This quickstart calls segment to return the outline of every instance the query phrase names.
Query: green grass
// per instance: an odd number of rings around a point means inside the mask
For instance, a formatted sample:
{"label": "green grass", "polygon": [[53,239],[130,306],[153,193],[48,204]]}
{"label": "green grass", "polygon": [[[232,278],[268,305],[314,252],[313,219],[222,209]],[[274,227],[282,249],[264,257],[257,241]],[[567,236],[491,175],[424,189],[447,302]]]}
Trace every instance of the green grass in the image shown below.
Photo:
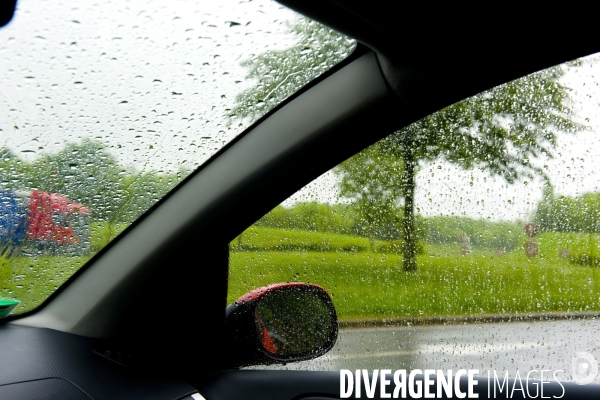
{"label": "green grass", "polygon": [[23,313],[37,307],[82,266],[91,256],[85,257],[19,257],[8,260],[0,257],[0,297],[17,298],[21,303],[14,312]]}
{"label": "green grass", "polygon": [[15,257],[10,259],[0,258],[0,297],[5,297],[18,299],[22,302],[14,312],[23,313],[37,307],[91,258],[93,254],[102,248],[126,228],[127,224],[110,224],[102,222],[94,222],[90,227],[91,252],[88,256],[80,257],[57,256],[37,257]]}
{"label": "green grass", "polygon": [[[418,272],[408,274],[401,271],[401,256],[391,254],[363,253],[271,252],[240,252],[231,254],[229,302],[233,301],[248,290],[275,282],[302,281],[320,284],[330,292],[341,319],[376,318],[490,314],[496,313],[507,314],[537,312],[572,312],[600,310],[600,269],[575,266],[557,255],[529,259],[521,249],[500,257],[491,252],[474,252],[466,256],[460,255],[460,249],[450,248],[444,249],[439,246],[418,259]],[[437,255],[442,252],[449,255]]]}
{"label": "green grass", "polygon": [[[401,254],[370,252],[368,239],[346,235],[301,231],[285,231],[268,228],[251,228],[242,239],[243,251],[231,251],[231,259],[229,302],[233,301],[251,289],[276,282],[302,281],[320,284],[331,293],[341,319],[466,315],[569,311],[600,311],[600,269],[577,265],[560,256],[560,251],[566,249],[572,254],[593,249],[600,237],[570,233],[544,233],[535,238],[541,249],[537,258],[529,259],[520,248],[499,257],[494,250],[475,248],[466,256],[461,255],[461,245],[427,245],[427,253],[418,257],[418,272],[406,274],[401,269]],[[84,264],[90,257],[19,257],[8,260],[0,258],[0,296],[16,298],[23,302],[16,311],[21,313],[36,307]],[[92,249],[115,237],[123,227],[94,224],[92,230]],[[389,242],[375,241],[376,250],[383,251]]]}
{"label": "green grass", "polygon": [[126,228],[130,224],[124,223],[116,223],[110,224],[106,222],[95,222],[90,224],[90,244],[92,251],[96,252],[100,250],[104,247]]}

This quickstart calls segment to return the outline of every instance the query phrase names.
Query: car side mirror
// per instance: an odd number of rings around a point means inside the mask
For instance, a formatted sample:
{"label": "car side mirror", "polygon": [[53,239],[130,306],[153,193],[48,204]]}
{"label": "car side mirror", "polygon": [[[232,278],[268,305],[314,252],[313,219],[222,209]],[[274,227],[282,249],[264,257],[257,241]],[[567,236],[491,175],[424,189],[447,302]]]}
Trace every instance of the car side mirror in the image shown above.
{"label": "car side mirror", "polygon": [[233,304],[227,307],[225,321],[225,332],[228,338],[227,345],[229,355],[228,360],[229,367],[247,366],[251,365],[285,363],[305,360],[320,356],[332,348],[337,338],[338,324],[336,312],[330,297],[324,289],[317,285],[304,283],[282,283],[268,286],[254,290],[241,297]]}

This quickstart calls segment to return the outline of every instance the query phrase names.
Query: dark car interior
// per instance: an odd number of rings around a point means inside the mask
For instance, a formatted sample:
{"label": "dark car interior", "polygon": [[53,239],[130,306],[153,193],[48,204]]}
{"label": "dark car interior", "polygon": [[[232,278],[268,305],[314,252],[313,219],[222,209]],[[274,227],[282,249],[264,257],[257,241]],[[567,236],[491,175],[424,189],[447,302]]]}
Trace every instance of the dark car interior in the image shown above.
{"label": "dark car interior", "polygon": [[[431,10],[407,9],[385,1],[312,1],[278,0],[282,4],[354,38],[360,43],[351,57],[292,96],[239,135],[153,207],[98,254],[36,310],[0,321],[0,398],[113,399],[178,399],[189,398],[224,399],[339,399],[339,373],[236,369],[224,332],[228,269],[228,245],[239,233],[295,191],[335,165],[388,134],[454,102],[513,79],[553,65],[600,51],[600,43],[591,28],[565,29],[559,44],[546,33],[550,19],[559,17],[560,10],[542,17],[532,12],[517,13],[502,6],[476,8],[448,5]],[[579,386],[565,382],[565,399],[598,398],[599,385]],[[0,20],[9,21],[15,4],[4,2]],[[562,386],[549,384],[547,395],[560,397]],[[478,388],[479,398],[487,398],[487,384],[481,379]],[[167,276],[160,272],[166,268],[173,272]]]}

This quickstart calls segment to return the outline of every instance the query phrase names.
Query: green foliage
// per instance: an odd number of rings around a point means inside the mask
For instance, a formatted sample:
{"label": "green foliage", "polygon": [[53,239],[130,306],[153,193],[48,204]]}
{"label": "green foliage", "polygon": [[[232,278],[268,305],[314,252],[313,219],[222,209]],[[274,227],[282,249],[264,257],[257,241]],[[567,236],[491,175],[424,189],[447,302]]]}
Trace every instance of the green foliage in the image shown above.
{"label": "green foliage", "polygon": [[600,267],[600,252],[597,250],[591,253],[578,253],[571,255],[569,259],[571,263],[578,265],[584,266],[595,267]]}
{"label": "green foliage", "polygon": [[64,195],[75,201],[91,206],[93,218],[108,221],[114,219],[123,194],[120,185],[120,177],[123,172],[116,159],[100,142],[85,139],[80,143],[69,143],[62,150],[55,154],[46,154],[31,164],[27,173],[27,188],[47,191]]}
{"label": "green foliage", "polygon": [[[361,214],[369,208],[359,209],[361,201],[357,201],[349,205],[343,204],[330,205],[313,202],[298,203],[291,207],[277,206],[254,224],[255,227],[267,227],[281,229],[281,235],[287,235],[288,230],[326,232],[356,235],[375,240],[372,251],[401,254],[403,250],[395,248],[402,245],[400,228],[402,216],[401,211],[395,208],[381,221]],[[462,244],[462,234],[468,235],[471,246],[498,249],[506,251],[521,247],[526,239],[522,223],[497,222],[461,217],[434,216],[436,217],[418,217],[416,225],[419,238],[417,245],[418,254],[424,254],[424,242],[431,244]],[[367,221],[376,221],[370,227]]]}
{"label": "green foliage", "polygon": [[339,204],[335,205],[324,204],[315,202],[306,202],[302,203],[298,203],[289,208],[284,207],[280,205],[273,209],[254,224],[256,226],[261,226],[286,229],[308,230],[322,232],[351,233],[354,222],[354,210],[346,205]]}
{"label": "green foliage", "polygon": [[598,262],[600,259],[600,235],[596,234],[572,232],[544,232],[536,236],[535,241],[539,245],[540,251],[540,256],[545,259],[567,261],[573,264],[581,266],[600,266]]}
{"label": "green foliage", "polygon": [[538,204],[534,219],[540,226],[543,231],[574,232],[589,232],[600,233],[600,193],[588,193],[576,197],[562,196],[554,196],[551,191],[546,190],[542,201]]}
{"label": "green foliage", "polygon": [[[6,257],[0,257],[0,288],[7,282],[12,275],[12,270],[10,264],[10,260],[5,258]],[[2,296],[2,292],[0,292],[0,297]]]}
{"label": "green foliage", "polygon": [[304,202],[295,204],[291,207],[278,206],[257,221],[253,226],[260,226],[287,229],[307,230],[321,232],[330,232],[363,236],[371,239],[386,240],[396,240],[401,237],[399,227],[401,217],[396,209],[391,213],[387,214],[387,220],[376,224],[368,224],[374,219],[369,216],[363,216],[360,201],[352,204],[325,204],[314,202]]}
{"label": "green foliage", "polygon": [[433,217],[424,218],[421,223],[421,229],[423,232],[423,240],[428,243],[445,244],[462,244],[462,235],[466,234],[469,239],[471,246],[498,249],[506,251],[515,249],[522,246],[526,239],[523,226],[522,224],[510,222],[495,222],[463,217],[456,217],[437,216]]}
{"label": "green foliage", "polygon": [[0,149],[0,187],[10,190],[39,190],[62,194],[75,201],[89,206],[96,221],[102,221],[110,223],[123,222],[131,223],[179,183],[189,173],[182,169],[175,174],[139,173],[135,171],[127,171],[119,165],[117,159],[99,142],[85,139],[80,143],[69,143],[56,154],[46,154],[31,163],[22,160],[5,148]]}
{"label": "green foliage", "polygon": [[[588,193],[576,197],[562,196],[555,196],[549,186],[545,190],[543,198],[538,205],[535,214],[535,220],[540,226],[544,236],[556,241],[560,238],[569,237],[569,242],[555,243],[564,253],[571,263],[583,266],[600,267],[600,217],[600,193]],[[552,232],[566,232],[561,234]]]}
{"label": "green foliage", "polygon": [[292,46],[283,50],[271,50],[244,61],[240,64],[248,69],[247,79],[256,80],[256,85],[240,93],[236,99],[237,103],[235,107],[229,111],[230,116],[254,120],[265,114],[303,86],[347,57],[355,47],[354,42],[340,34],[314,21],[301,17],[289,25],[290,32],[297,38],[297,42]]}
{"label": "green foliage", "polygon": [[[412,219],[414,209],[415,177],[420,161],[444,160],[465,169],[478,168],[491,174],[500,176],[510,183],[526,178],[531,180],[535,175],[545,177],[544,171],[534,165],[533,161],[540,157],[552,158],[557,136],[561,132],[573,132],[584,128],[572,119],[567,89],[558,81],[565,72],[565,66],[557,66],[505,84],[447,107],[416,122],[389,136],[339,165],[334,170],[341,179],[341,195],[357,202],[365,223],[375,229],[380,224],[390,220],[389,216],[398,213],[394,210],[403,201],[404,207],[402,229],[406,244],[417,240],[415,233],[416,227]],[[405,259],[405,269],[414,269],[414,262]]]}
{"label": "green foliage", "polygon": [[325,252],[338,251],[347,252],[366,251],[369,247],[369,240],[367,239],[348,235],[336,234],[324,232],[316,232],[288,229],[261,227],[250,227],[242,234],[241,243],[239,239],[231,243],[231,247],[236,250],[253,251],[257,250],[266,251],[321,251]]}
{"label": "green foliage", "polygon": [[[383,242],[377,241],[374,246],[373,251],[377,253],[394,254],[403,254],[404,249],[403,245],[402,240],[392,240]],[[416,251],[418,255],[428,254],[427,248],[425,243],[419,240],[416,245]]]}
{"label": "green foliage", "polygon": [[[372,251],[379,253],[401,254],[402,250],[401,241],[381,241],[377,240],[372,243],[369,239],[350,235],[290,229],[273,228],[257,226],[253,226],[244,231],[240,236],[230,243],[230,249],[234,251],[303,251],[326,252],[362,252],[370,250],[372,245]],[[426,252],[424,243],[419,242],[419,255]]]}
{"label": "green foliage", "polygon": [[561,65],[544,70],[493,88],[487,91],[454,104],[428,116],[388,137],[388,151],[401,155],[408,147],[414,152],[417,160],[436,160],[440,158],[466,169],[478,168],[491,174],[501,176],[511,183],[526,175],[544,175],[544,171],[532,165],[532,161],[541,156],[552,158],[558,133],[574,132],[584,127],[573,120],[569,102],[568,89],[560,83],[560,79],[565,73],[567,66]]}
{"label": "green foliage", "polygon": [[123,197],[119,204],[117,211],[115,220],[130,223],[134,221],[177,185],[188,173],[186,170],[182,169],[175,174],[157,174],[152,172],[148,173],[132,174],[123,176],[120,183]]}
{"label": "green foliage", "polygon": [[30,167],[30,165],[19,158],[8,148],[0,148],[0,184],[2,189],[9,190],[21,189],[26,186],[29,179],[28,174]]}
{"label": "green foliage", "polygon": [[[79,143],[70,143],[57,153],[43,155],[31,163],[21,159],[8,149],[0,149],[0,188],[7,190],[42,190],[64,195],[75,201],[86,205],[91,209],[93,221],[90,225],[90,249],[94,253],[102,249],[131,223],[182,180],[187,172],[182,170],[175,174],[136,173],[135,171],[125,171],[101,143],[90,140],[84,140]],[[0,296],[14,297],[22,302],[16,311],[21,313],[34,308],[43,301],[87,261],[90,257],[16,257],[8,261],[0,257]]]}
{"label": "green foliage", "polygon": [[[352,200],[356,214],[354,231],[373,240],[377,238],[395,239],[401,232],[405,270],[415,270],[416,244],[419,238],[414,211],[415,178],[420,162],[441,159],[466,169],[478,168],[491,174],[502,176],[509,184],[521,179],[531,179],[535,175],[545,176],[545,172],[532,162],[539,157],[552,158],[558,132],[575,132],[583,127],[572,119],[567,89],[559,82],[566,70],[566,66],[557,66],[505,84],[447,107],[391,135],[351,158],[333,170],[341,179],[340,188],[342,196]],[[232,114],[254,119],[279,103],[293,92],[340,59],[332,55],[345,56],[353,45],[335,32],[309,21],[303,19],[290,27],[298,35],[298,42],[288,49],[266,52],[241,64],[249,68],[248,79],[258,79],[257,85],[240,94]],[[509,239],[502,231],[505,227],[498,227],[498,231],[492,230],[484,239],[482,230],[477,233],[475,241],[503,248],[515,248],[515,238]],[[282,209],[265,218],[264,223],[276,226],[272,219],[284,216]],[[304,225],[302,229],[322,230]],[[438,232],[438,237],[450,234]]]}
{"label": "green foliage", "polygon": [[374,238],[396,239],[400,238],[401,213],[399,209],[399,200],[403,195],[402,187],[398,183],[398,177],[403,173],[404,167],[403,160],[385,148],[387,142],[381,141],[357,154],[333,170],[340,175],[340,195],[353,200],[353,207],[356,211],[355,232],[363,236]]}
{"label": "green foliage", "polygon": [[129,224],[127,223],[118,223],[100,222],[90,223],[90,246],[93,253],[99,251],[104,247],[124,230]]}
{"label": "green foliage", "polygon": [[93,217],[102,220],[109,220],[114,219],[123,194],[120,185],[122,170],[115,159],[100,142],[85,139],[80,143],[69,143],[62,150],[55,154],[46,154],[31,163],[22,160],[16,156],[8,149],[4,148],[0,150],[0,183],[4,189],[15,190],[39,190],[62,194],[74,201],[91,206]]}

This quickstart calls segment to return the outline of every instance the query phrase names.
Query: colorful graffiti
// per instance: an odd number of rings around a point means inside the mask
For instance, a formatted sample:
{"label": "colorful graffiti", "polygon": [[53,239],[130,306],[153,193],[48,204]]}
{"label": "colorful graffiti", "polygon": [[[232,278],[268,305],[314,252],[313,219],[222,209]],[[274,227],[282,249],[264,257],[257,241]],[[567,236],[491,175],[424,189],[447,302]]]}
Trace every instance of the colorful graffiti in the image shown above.
{"label": "colorful graffiti", "polygon": [[17,255],[81,255],[89,252],[89,235],[90,211],[88,207],[72,201],[66,197],[58,194],[40,191],[0,191],[0,254],[6,257]]}

